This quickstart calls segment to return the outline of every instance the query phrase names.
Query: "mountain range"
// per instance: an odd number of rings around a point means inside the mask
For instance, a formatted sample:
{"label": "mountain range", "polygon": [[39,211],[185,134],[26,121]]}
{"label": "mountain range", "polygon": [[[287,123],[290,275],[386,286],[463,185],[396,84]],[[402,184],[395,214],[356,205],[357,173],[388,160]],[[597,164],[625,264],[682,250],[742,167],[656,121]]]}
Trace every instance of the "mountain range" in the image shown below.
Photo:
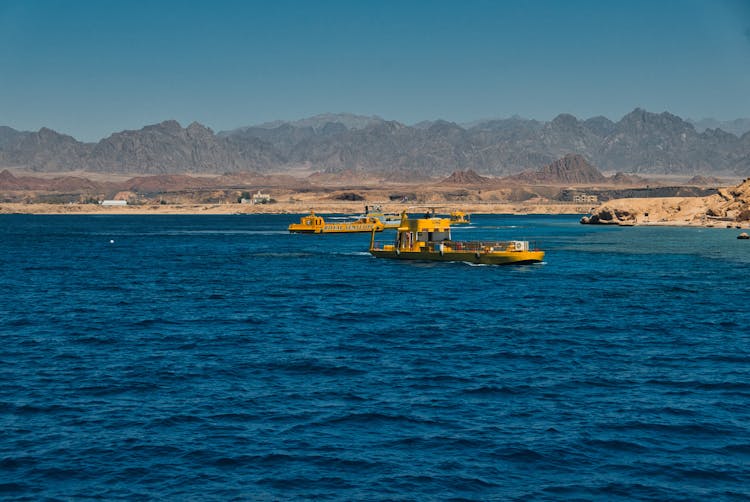
{"label": "mountain range", "polygon": [[739,136],[717,128],[697,130],[695,124],[667,112],[655,113],[636,108],[616,122],[600,116],[583,120],[564,113],[547,122],[514,117],[506,119],[486,120],[463,125],[441,120],[409,125],[376,117],[327,114],[293,122],[274,122],[216,133],[209,128],[196,122],[184,127],[172,120],[114,134],[96,143],[85,143],[47,128],[34,132],[19,131],[0,125],[0,167],[13,167],[40,172],[56,172],[78,170],[93,172],[147,174],[186,173],[278,172],[301,166],[328,173],[347,171],[364,172],[395,180],[443,176],[455,171],[473,170],[483,174],[501,176],[537,169],[569,154],[578,154],[602,171],[655,174],[750,175],[750,131]]}

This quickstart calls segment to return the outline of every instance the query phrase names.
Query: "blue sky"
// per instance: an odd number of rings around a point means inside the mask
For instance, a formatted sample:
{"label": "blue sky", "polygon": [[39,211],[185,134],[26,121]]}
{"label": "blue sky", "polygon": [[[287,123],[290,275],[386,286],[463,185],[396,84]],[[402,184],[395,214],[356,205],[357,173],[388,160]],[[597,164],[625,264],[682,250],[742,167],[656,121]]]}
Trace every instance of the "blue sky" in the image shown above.
{"label": "blue sky", "polygon": [[23,130],[38,130],[42,125],[90,142],[118,131],[174,118],[184,125],[196,120],[218,131],[278,119],[297,119],[325,112],[349,112],[412,123],[440,118],[458,122],[515,115],[547,121],[560,113],[571,113],[581,118],[603,115],[616,120],[636,107],[697,119],[750,117],[750,0],[681,0],[645,1],[455,0],[302,1],[270,0],[265,2],[111,1],[0,0],[0,124]]}

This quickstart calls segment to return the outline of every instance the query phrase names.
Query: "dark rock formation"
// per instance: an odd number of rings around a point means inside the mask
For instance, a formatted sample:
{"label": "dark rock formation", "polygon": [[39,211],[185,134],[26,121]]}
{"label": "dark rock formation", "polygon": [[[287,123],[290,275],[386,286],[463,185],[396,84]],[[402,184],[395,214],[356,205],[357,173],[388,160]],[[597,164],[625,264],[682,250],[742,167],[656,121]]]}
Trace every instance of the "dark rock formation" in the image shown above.
{"label": "dark rock formation", "polygon": [[354,192],[345,192],[337,194],[330,197],[335,200],[352,201],[362,201],[367,199],[364,196],[358,193]]}

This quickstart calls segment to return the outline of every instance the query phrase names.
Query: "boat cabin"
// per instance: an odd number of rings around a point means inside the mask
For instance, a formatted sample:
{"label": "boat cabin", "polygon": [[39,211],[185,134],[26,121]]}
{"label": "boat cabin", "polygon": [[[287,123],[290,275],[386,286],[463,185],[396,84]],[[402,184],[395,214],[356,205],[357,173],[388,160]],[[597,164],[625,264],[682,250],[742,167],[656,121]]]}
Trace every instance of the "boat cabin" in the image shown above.
{"label": "boat cabin", "polygon": [[325,226],[324,220],[321,216],[317,216],[312,210],[309,215],[302,216],[299,223],[294,223],[289,225],[289,232],[312,233],[321,233]]}
{"label": "boat cabin", "polygon": [[451,223],[456,224],[466,224],[470,223],[470,216],[466,213],[462,211],[457,211],[450,212],[450,219]]}
{"label": "boat cabin", "polygon": [[324,225],[324,221],[322,217],[316,216],[314,212],[311,211],[309,215],[302,217],[299,224],[314,227],[321,227]]}
{"label": "boat cabin", "polygon": [[430,218],[410,219],[402,215],[402,220],[398,230],[396,245],[397,249],[412,250],[418,250],[428,247],[428,243],[433,242],[449,241],[451,239],[450,226],[450,220],[446,218]]}

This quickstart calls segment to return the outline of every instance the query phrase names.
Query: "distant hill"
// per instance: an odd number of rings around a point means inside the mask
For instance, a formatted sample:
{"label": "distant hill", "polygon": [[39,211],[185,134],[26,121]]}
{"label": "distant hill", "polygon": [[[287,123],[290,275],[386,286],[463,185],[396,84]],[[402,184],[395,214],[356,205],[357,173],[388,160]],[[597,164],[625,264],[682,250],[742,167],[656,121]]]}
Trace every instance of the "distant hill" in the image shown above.
{"label": "distant hill", "polygon": [[621,172],[617,172],[617,173],[610,177],[609,179],[612,184],[621,185],[642,185],[646,183],[647,179],[637,175],[627,174]]}
{"label": "distant hill", "polygon": [[607,178],[597,169],[590,164],[583,156],[576,154],[569,154],[536,171],[526,171],[510,178],[513,180],[525,184],[541,184],[546,183],[557,184],[561,183],[568,184],[602,184],[607,182]]}
{"label": "distant hill", "polygon": [[350,171],[392,180],[444,177],[454,172],[472,170],[486,175],[501,176],[537,170],[571,154],[578,154],[603,171],[637,174],[723,175],[750,176],[750,131],[739,136],[716,128],[699,130],[691,123],[667,112],[657,114],[637,108],[616,122],[601,116],[582,120],[564,113],[546,123],[517,117],[475,122],[464,126],[443,120],[428,121],[412,126],[379,118],[342,114],[325,114],[293,122],[277,122],[245,127],[217,134],[201,124],[193,123],[184,128],[175,121],[167,121],[137,130],[116,133],[96,143],[84,143],[46,128],[36,132],[17,131],[9,127],[0,127],[0,167],[16,167],[45,172],[78,170],[135,174],[263,172],[282,172],[288,167],[308,166],[323,173]]}
{"label": "distant hill", "polygon": [[715,177],[711,176],[707,177],[706,176],[696,175],[687,181],[686,185],[709,186],[720,186],[724,183],[722,179]]}
{"label": "distant hill", "polygon": [[454,172],[447,178],[440,183],[443,184],[470,185],[479,185],[491,181],[491,179],[486,177],[481,176],[471,169],[466,171],[458,171]]}
{"label": "distant hill", "polygon": [[77,193],[129,191],[142,193],[217,188],[229,188],[250,185],[260,188],[281,186],[298,189],[310,189],[314,186],[308,181],[284,175],[266,175],[250,172],[213,176],[163,175],[135,176],[124,181],[116,181],[99,182],[76,176],[45,177],[37,176],[16,176],[6,169],[0,172],[0,190],[11,191],[44,191]]}

